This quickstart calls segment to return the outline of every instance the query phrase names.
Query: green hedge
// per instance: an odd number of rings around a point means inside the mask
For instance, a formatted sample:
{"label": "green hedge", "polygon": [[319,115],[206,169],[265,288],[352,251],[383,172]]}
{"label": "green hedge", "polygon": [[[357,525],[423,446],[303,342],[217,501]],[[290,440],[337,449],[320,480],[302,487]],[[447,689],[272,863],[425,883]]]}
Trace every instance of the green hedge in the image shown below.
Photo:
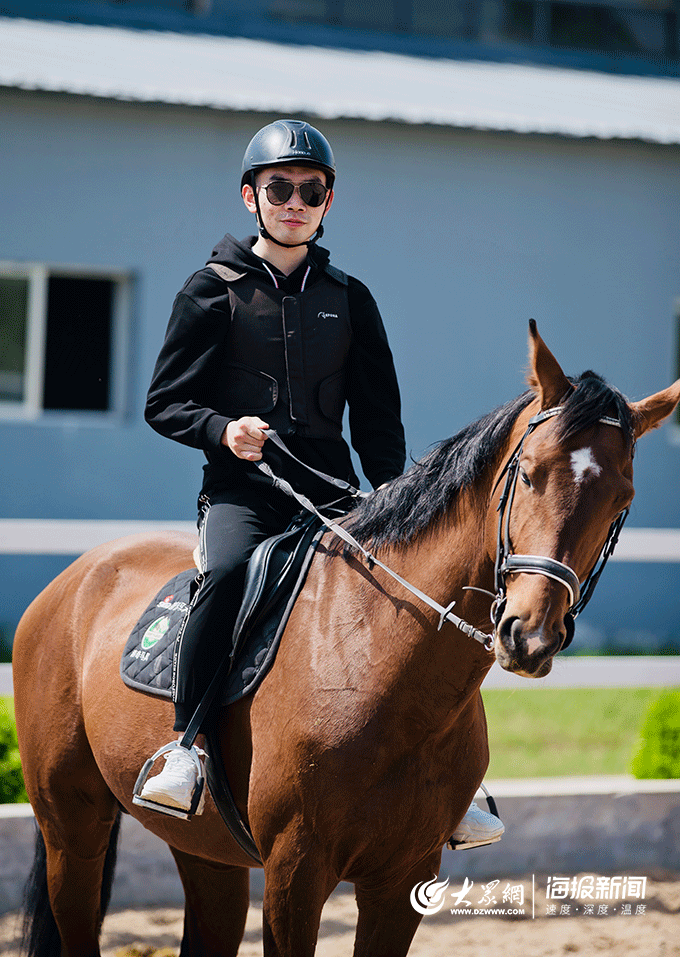
{"label": "green hedge", "polygon": [[680,690],[664,693],[652,703],[643,722],[641,730],[642,745],[632,762],[632,774],[639,779],[671,779],[680,778]]}
{"label": "green hedge", "polygon": [[0,698],[0,804],[19,803],[26,803],[28,799],[25,790],[17,742],[16,731],[13,714],[4,699]]}

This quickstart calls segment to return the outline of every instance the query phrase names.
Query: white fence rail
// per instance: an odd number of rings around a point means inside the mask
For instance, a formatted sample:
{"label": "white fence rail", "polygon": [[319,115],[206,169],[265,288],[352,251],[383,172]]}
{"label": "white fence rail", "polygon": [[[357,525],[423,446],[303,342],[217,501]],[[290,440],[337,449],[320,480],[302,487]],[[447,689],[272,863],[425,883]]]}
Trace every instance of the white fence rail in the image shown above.
{"label": "white fence rail", "polygon": [[[196,534],[195,522],[187,521],[100,520],[20,519],[0,519],[0,554],[73,555],[80,554],[95,546],[119,537],[142,532],[173,530]],[[623,531],[612,561],[669,563],[680,562],[680,529],[628,528]]]}
{"label": "white fence rail", "polygon": [[196,534],[195,522],[181,521],[148,521],[120,520],[0,519],[0,554],[71,555],[77,555],[105,542],[129,535],[146,532],[173,530]]}

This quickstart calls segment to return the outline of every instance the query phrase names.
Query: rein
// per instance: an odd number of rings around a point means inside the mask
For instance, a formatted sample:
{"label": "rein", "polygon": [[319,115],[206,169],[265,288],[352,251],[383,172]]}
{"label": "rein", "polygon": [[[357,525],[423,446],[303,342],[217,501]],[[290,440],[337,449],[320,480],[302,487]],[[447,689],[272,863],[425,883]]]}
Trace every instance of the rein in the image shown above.
{"label": "rein", "polygon": [[[271,479],[276,487],[293,498],[308,511],[316,515],[326,527],[348,544],[359,551],[365,558],[370,568],[376,565],[382,569],[405,588],[428,605],[440,615],[438,630],[442,628],[445,621],[450,621],[465,634],[483,644],[486,650],[491,650],[493,645],[493,635],[485,634],[451,612],[456,601],[445,607],[440,604],[403,578],[378,559],[358,542],[345,528],[323,515],[307,497],[293,489],[287,481],[275,475],[267,462],[259,461],[255,463],[259,469]],[[356,489],[347,483],[325,474],[305,465],[290,452],[274,430],[264,430],[269,439],[292,459],[306,468],[318,477],[322,478],[356,498],[363,498],[367,495]]]}
{"label": "rein", "polygon": [[[525,441],[539,425],[562,412],[562,405],[541,412],[531,418],[525,432],[496,481],[492,496],[505,476],[505,483],[497,509],[499,514],[495,576],[495,594],[474,587],[469,590],[482,591],[492,597],[491,620],[495,628],[499,624],[507,594],[505,579],[507,575],[520,573],[541,574],[563,584],[569,593],[570,603],[567,615],[572,621],[572,630],[562,648],[569,644],[573,635],[573,622],[589,601],[605,566],[615,547],[630,509],[624,509],[611,524],[604,546],[582,586],[574,571],[564,563],[548,557],[532,555],[516,555],[512,553],[509,533],[510,517]],[[296,500],[304,509],[312,513],[332,532],[363,555],[370,568],[377,565],[397,582],[439,614],[438,631],[447,620],[469,637],[479,642],[489,651],[493,648],[494,636],[480,631],[453,613],[454,601],[444,607],[388,567],[363,546],[342,526],[323,515],[307,497],[293,489],[290,483],[276,475],[267,463],[261,460],[254,464],[273,482],[274,486]],[[343,481],[312,468],[291,453],[274,430],[264,430],[268,438],[290,458],[316,476],[355,498],[364,498],[368,495]],[[602,416],[601,423],[621,428],[621,423],[616,419]]]}

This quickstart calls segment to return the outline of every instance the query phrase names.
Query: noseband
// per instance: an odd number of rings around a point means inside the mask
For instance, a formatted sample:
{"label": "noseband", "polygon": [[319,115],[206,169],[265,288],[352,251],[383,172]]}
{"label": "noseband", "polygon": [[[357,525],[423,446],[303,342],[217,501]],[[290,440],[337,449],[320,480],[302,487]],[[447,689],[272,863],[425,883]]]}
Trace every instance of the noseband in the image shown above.
{"label": "noseband", "polygon": [[[563,406],[558,406],[539,413],[531,418],[524,434],[497,480],[494,492],[505,475],[505,482],[497,510],[499,514],[495,571],[495,586],[496,592],[491,610],[491,621],[497,629],[501,619],[507,596],[506,585],[506,575],[520,573],[539,574],[561,583],[569,592],[569,607],[567,613],[568,633],[562,649],[571,643],[574,631],[573,622],[588,603],[606,563],[614,550],[624,523],[629,513],[628,508],[621,512],[611,524],[604,546],[582,585],[577,575],[568,565],[549,557],[532,555],[517,555],[512,553],[510,538],[510,519],[525,441],[539,425],[562,412]],[[621,424],[618,419],[604,417],[599,419],[601,423],[621,428]]]}

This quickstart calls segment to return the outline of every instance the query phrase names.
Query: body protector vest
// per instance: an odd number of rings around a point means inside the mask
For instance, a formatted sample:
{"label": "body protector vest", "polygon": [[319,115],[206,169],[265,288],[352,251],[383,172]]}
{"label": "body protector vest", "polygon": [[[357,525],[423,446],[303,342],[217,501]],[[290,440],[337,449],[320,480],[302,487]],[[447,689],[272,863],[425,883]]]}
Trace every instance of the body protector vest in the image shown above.
{"label": "body protector vest", "polygon": [[217,388],[222,412],[233,419],[246,415],[259,415],[281,435],[297,434],[303,437],[340,440],[346,398],[346,364],[352,337],[348,300],[346,275],[329,265],[311,287],[293,296],[264,283],[249,274],[237,272],[221,264],[209,263],[210,267],[229,284],[231,320],[225,344],[229,360],[220,370]]}

